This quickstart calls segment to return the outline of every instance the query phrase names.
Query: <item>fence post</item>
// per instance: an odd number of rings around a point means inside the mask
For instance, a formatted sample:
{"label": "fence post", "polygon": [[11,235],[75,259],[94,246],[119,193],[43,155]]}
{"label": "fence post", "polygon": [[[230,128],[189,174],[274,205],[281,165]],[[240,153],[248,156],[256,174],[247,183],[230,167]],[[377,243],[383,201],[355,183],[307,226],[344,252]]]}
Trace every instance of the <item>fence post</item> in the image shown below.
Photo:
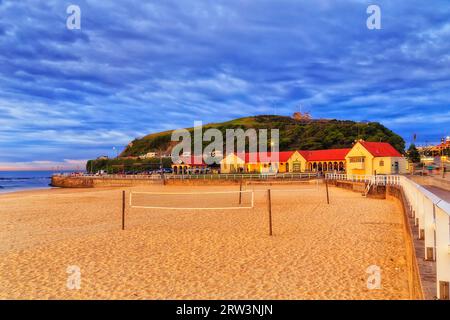
{"label": "fence post", "polygon": [[269,221],[269,235],[271,236],[273,235],[272,224],[272,214],[271,197],[271,189],[268,189],[268,203]]}
{"label": "fence post", "polygon": [[239,205],[243,204],[242,203],[242,180],[241,178],[240,185],[239,200]]}
{"label": "fence post", "polygon": [[122,230],[125,230],[125,190],[123,190],[122,193]]}

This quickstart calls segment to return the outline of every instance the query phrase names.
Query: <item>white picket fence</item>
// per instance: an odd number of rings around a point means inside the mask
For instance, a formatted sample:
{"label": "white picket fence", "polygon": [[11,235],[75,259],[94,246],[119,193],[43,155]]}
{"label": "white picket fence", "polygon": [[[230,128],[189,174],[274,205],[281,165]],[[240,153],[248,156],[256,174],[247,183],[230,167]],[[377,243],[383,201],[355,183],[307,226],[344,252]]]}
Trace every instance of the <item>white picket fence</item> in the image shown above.
{"label": "white picket fence", "polygon": [[339,174],[329,173],[325,175],[327,179],[332,180],[350,181],[355,182],[364,182],[369,183],[373,185],[399,185],[401,176],[395,175],[361,175]]}
{"label": "white picket fence", "polygon": [[442,287],[448,289],[448,283],[450,283],[450,204],[408,178],[404,176],[363,176],[340,174],[327,174],[326,178],[332,180],[339,180],[359,182],[374,183],[380,185],[396,185],[402,188],[406,198],[409,208],[412,213],[421,238],[425,241],[425,256],[427,260],[431,260],[436,262],[436,275],[437,297],[441,297],[448,296],[448,292],[441,292]]}

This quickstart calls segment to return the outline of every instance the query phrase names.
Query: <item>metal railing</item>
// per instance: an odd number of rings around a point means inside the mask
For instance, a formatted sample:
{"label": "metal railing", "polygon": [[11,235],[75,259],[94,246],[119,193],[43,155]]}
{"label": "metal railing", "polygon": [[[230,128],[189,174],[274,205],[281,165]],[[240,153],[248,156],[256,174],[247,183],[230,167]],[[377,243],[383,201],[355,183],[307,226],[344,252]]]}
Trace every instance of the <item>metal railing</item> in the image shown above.
{"label": "metal railing", "polygon": [[79,178],[85,178],[106,179],[118,179],[135,180],[139,180],[143,179],[148,180],[161,180],[161,175],[136,175],[114,174],[109,174],[97,175],[93,174],[73,175],[69,175],[65,174],[67,175],[58,175],[56,176],[61,176]]}
{"label": "metal railing", "polygon": [[436,262],[436,275],[437,297],[448,297],[448,292],[441,292],[442,288],[447,288],[450,281],[450,204],[424,188],[405,176],[361,176],[341,174],[327,174],[326,178],[330,180],[337,180],[358,182],[375,183],[386,185],[395,185],[401,187],[404,193],[406,200],[415,222],[415,226],[419,228],[419,237],[425,241],[425,259]]}
{"label": "metal railing", "polygon": [[[317,178],[321,176],[316,173],[290,173],[268,174],[242,174],[237,173],[233,174],[164,174],[164,179],[169,180],[169,179],[176,180],[244,180],[248,179],[259,180],[270,180],[274,179],[289,180],[303,180]],[[134,175],[118,174],[107,174],[103,175],[87,174],[81,175],[61,175],[64,176],[82,178],[109,179],[141,180],[162,180],[163,176],[159,174],[147,175],[142,175],[138,174]]]}
{"label": "metal railing", "polygon": [[265,180],[279,179],[284,180],[300,180],[316,178],[320,176],[316,173],[294,173],[272,174],[241,174],[238,173],[234,174],[202,174],[180,175],[177,174],[165,175],[165,179],[169,179],[182,180],[184,179],[201,180],[199,179],[208,180]]}

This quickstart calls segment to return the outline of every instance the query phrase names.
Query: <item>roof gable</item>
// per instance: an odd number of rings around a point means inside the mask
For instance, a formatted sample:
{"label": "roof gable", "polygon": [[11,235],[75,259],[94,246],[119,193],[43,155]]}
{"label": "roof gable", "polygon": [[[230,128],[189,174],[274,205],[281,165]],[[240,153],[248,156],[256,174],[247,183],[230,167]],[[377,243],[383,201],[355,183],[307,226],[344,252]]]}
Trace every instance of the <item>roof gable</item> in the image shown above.
{"label": "roof gable", "polygon": [[386,142],[372,142],[361,141],[357,142],[359,143],[369,152],[375,157],[402,157],[402,154],[397,151],[392,145]]}
{"label": "roof gable", "polygon": [[181,156],[178,162],[184,164],[191,165],[204,166],[206,165],[203,159],[203,156],[193,156],[185,157]]}

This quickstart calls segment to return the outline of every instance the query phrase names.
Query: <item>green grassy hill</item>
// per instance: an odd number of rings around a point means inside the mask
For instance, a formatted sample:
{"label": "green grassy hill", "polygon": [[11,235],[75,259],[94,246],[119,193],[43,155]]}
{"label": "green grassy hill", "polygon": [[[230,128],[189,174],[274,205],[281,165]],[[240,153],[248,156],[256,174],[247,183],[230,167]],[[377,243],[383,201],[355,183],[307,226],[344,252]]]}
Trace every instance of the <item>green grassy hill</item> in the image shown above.
{"label": "green grassy hill", "polygon": [[[356,139],[363,139],[367,141],[377,141],[388,142],[394,146],[399,152],[404,153],[405,143],[401,137],[379,123],[375,122],[360,122],[336,120],[318,120],[302,121],[296,120],[290,117],[266,115],[241,118],[221,123],[214,123],[205,125],[204,130],[211,128],[218,128],[225,135],[225,129],[247,128],[262,129],[280,129],[280,151],[299,149],[306,150],[310,150],[351,147]],[[171,142],[171,131],[166,131],[157,133],[150,134],[142,138],[136,139],[121,153],[121,157],[130,156],[137,156],[142,155],[148,152],[162,150],[169,153],[175,143]],[[208,146],[208,141],[203,144]],[[192,127],[187,130],[193,131]]]}

